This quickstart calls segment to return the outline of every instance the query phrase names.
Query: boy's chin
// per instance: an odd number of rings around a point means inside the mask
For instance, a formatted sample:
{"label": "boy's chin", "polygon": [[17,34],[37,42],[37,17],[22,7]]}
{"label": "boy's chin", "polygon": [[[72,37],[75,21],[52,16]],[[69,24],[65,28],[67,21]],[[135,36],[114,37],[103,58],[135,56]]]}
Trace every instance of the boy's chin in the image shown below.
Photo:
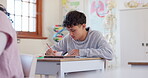
{"label": "boy's chin", "polygon": [[77,41],[79,40],[74,38],[72,38]]}

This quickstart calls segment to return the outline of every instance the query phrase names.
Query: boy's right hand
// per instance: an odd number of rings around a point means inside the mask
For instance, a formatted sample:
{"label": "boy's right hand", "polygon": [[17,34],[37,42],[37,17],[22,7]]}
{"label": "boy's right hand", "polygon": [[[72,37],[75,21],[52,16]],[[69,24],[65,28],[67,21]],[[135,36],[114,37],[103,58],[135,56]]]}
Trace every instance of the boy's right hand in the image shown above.
{"label": "boy's right hand", "polygon": [[54,56],[56,55],[57,51],[53,51],[52,49],[48,49],[45,54],[45,55]]}

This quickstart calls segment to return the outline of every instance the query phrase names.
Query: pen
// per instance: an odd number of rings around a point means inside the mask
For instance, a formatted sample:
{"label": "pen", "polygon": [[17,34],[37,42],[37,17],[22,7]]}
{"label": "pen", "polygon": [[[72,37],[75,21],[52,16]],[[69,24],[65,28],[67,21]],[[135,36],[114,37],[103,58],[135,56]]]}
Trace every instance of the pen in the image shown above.
{"label": "pen", "polygon": [[65,52],[63,52],[62,55],[63,56],[68,53],[67,51]]}
{"label": "pen", "polygon": [[47,42],[46,45],[47,45],[50,50],[51,48],[48,44]]}
{"label": "pen", "polygon": [[[47,42],[46,44],[49,49],[51,49],[51,48]],[[52,54],[54,55],[53,51]],[[46,52],[45,55],[47,55]]]}

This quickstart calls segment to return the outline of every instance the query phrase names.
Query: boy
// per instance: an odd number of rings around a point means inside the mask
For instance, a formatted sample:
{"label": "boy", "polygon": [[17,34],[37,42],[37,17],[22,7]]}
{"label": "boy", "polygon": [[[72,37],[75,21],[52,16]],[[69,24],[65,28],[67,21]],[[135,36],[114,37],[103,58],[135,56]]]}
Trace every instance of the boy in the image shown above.
{"label": "boy", "polygon": [[74,56],[91,57],[98,57],[106,59],[112,59],[112,50],[111,48],[105,39],[100,32],[93,30],[89,29],[91,28],[86,28],[86,18],[85,14],[81,13],[83,12],[74,11],[70,11],[66,16],[65,20],[63,22],[63,26],[66,27],[66,28],[69,32],[69,34],[65,36],[63,40],[62,40],[58,43],[51,47],[51,49],[49,49],[46,51],[46,55],[54,55],[52,56],[56,55],[56,53],[61,51],[64,52],[68,52],[69,57],[70,56]]}

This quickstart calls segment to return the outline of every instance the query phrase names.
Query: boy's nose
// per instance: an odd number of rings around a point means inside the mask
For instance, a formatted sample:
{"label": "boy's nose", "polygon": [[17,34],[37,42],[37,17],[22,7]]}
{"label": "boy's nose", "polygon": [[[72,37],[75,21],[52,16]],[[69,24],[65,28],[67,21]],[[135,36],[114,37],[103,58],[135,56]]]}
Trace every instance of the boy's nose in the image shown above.
{"label": "boy's nose", "polygon": [[74,33],[70,32],[70,35],[73,36],[73,34]]}

